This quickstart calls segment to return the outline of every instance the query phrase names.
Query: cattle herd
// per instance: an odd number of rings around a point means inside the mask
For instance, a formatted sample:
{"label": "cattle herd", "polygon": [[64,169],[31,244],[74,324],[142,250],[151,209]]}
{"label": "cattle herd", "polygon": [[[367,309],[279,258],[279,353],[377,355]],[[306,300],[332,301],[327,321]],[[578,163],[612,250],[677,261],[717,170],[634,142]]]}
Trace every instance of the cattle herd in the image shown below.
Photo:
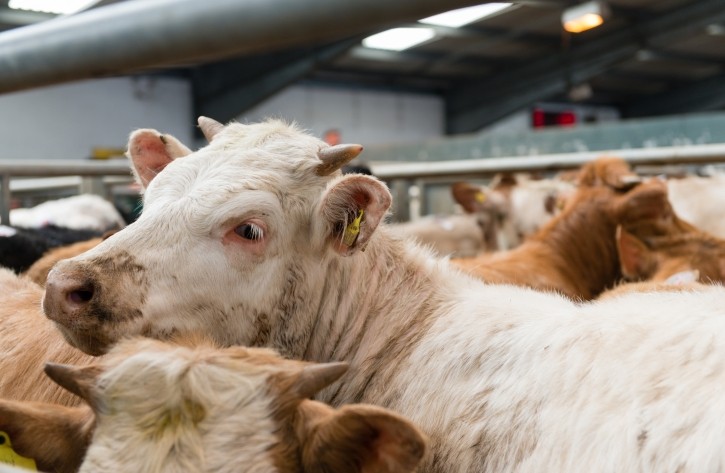
{"label": "cattle herd", "polygon": [[[224,125],[202,116],[198,122],[210,144],[194,152],[172,136],[145,128],[131,134],[128,151],[135,177],[143,189],[143,213],[127,227],[110,215],[80,227],[50,219],[4,227],[0,240],[32,233],[29,227],[90,232],[55,244],[28,244],[28,260],[0,260],[0,396],[0,426],[15,453],[1,457],[13,465],[21,455],[46,472],[253,472],[257,473],[658,472],[725,472],[725,402],[718,395],[725,384],[725,227],[719,217],[725,197],[725,177],[644,178],[617,157],[602,157],[573,172],[545,179],[522,175],[499,175],[487,186],[458,182],[451,191],[465,214],[402,224],[386,223],[392,198],[386,186],[374,176],[339,171],[363,150],[359,145],[330,146],[282,121]],[[16,256],[25,250],[8,249],[4,257]],[[20,471],[7,464],[0,472]]]}

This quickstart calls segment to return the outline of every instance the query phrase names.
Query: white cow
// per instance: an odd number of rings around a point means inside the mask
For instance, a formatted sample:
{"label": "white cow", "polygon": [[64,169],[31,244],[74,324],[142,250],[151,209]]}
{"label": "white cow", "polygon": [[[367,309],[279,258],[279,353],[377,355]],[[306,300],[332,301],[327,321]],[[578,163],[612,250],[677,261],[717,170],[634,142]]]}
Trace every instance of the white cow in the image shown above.
{"label": "white cow", "polygon": [[99,196],[90,194],[79,195],[45,202],[31,208],[22,208],[10,210],[10,224],[27,228],[39,228],[50,225],[67,228],[80,230],[84,229],[95,230],[102,232],[111,229],[122,228],[126,225],[123,218],[113,204]]}
{"label": "white cow", "polygon": [[414,239],[423,245],[428,247],[437,255],[455,257],[473,257],[488,249],[484,237],[485,223],[480,223],[478,215],[449,215],[437,216],[429,215],[415,221],[389,224],[389,228],[402,237]]}
{"label": "white cow", "polygon": [[668,179],[667,184],[671,203],[676,213],[682,218],[700,229],[720,238],[725,238],[725,174],[716,174],[710,177],[689,176],[681,179]]}
{"label": "white cow", "polygon": [[141,333],[162,338],[177,332],[204,332],[219,343],[274,347],[289,357],[315,361],[347,361],[352,369],[318,396],[334,406],[352,402],[371,403],[394,409],[417,423],[432,441],[420,472],[587,472],[640,471],[716,472],[725,470],[725,400],[718,395],[725,383],[725,290],[716,286],[697,293],[628,294],[595,304],[579,305],[563,297],[510,286],[483,285],[377,226],[391,204],[388,189],[374,177],[340,174],[334,170],[361,151],[355,146],[331,147],[281,121],[223,126],[203,118],[202,126],[212,143],[192,154],[172,138],[149,129],[133,133],[129,151],[140,183],[147,185],[142,218],[85,254],[58,264],[49,276],[43,307],[72,343],[90,353],[99,354],[125,335]]}

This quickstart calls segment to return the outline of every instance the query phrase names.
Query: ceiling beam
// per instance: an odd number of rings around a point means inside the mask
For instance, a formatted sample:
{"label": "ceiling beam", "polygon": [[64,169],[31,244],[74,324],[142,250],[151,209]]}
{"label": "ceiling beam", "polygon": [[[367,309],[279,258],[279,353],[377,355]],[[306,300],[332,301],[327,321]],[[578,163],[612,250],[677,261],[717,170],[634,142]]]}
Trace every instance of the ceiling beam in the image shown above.
{"label": "ceiling beam", "polygon": [[409,73],[375,72],[337,68],[327,68],[315,71],[309,78],[316,83],[336,84],[347,87],[367,87],[382,90],[425,93],[440,93],[451,87],[451,82],[448,78],[440,77],[421,76],[420,74]]}
{"label": "ceiling beam", "polygon": [[[500,31],[495,34],[486,36],[483,34],[476,35],[479,39],[466,46],[444,56],[443,58],[436,61],[430,61],[418,71],[423,73],[441,64],[451,64],[459,62],[465,57],[478,54],[480,50],[490,50],[501,44],[513,41],[521,41],[534,42],[538,45],[541,45],[552,48],[557,48],[561,43],[561,38],[554,38],[550,36],[529,33],[519,28],[512,28],[514,29]],[[527,27],[536,27],[544,25],[549,21],[544,18],[531,21],[527,25]],[[559,6],[555,5],[544,5],[546,7]],[[480,29],[481,33],[487,30]],[[467,32],[473,30],[472,26]]]}
{"label": "ceiling beam", "polygon": [[630,26],[607,33],[562,52],[545,57],[508,71],[486,80],[472,82],[449,93],[446,98],[447,128],[448,133],[462,133],[476,131],[536,102],[567,91],[571,86],[587,81],[617,64],[634,56],[641,48],[677,39],[725,17],[722,0],[699,0],[690,4],[670,10]]}
{"label": "ceiling beam", "polygon": [[623,115],[627,117],[637,117],[663,115],[718,110],[725,108],[725,74],[721,74],[691,84],[631,102],[623,108]]}
{"label": "ceiling beam", "polygon": [[[195,116],[209,116],[221,122],[229,121],[295,82],[304,78],[314,71],[319,64],[327,62],[342,54],[361,40],[357,37],[316,49],[305,55],[299,55],[294,59],[278,58],[279,64],[254,77],[230,73],[231,69],[226,69],[222,66],[203,69],[193,75]],[[215,82],[215,90],[208,87],[207,82]],[[220,74],[224,80],[217,79]]]}

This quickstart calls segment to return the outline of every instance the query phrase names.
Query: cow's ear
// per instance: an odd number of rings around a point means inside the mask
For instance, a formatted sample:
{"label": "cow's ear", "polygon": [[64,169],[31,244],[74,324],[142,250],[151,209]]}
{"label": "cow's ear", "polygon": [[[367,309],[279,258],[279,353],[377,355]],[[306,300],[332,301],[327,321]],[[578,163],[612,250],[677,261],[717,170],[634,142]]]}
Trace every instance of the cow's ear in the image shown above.
{"label": "cow's ear", "polygon": [[452,196],[457,203],[462,206],[467,213],[474,213],[481,210],[488,197],[481,186],[477,186],[464,182],[457,182],[452,185],[451,190]]}
{"label": "cow's ear", "polygon": [[91,439],[95,416],[88,406],[72,408],[52,404],[32,402],[0,400],[0,430],[8,435],[3,441],[9,441],[13,450],[21,456],[33,459],[41,471],[69,472],[78,470]]}
{"label": "cow's ear", "polygon": [[622,226],[618,226],[616,236],[617,246],[622,274],[629,280],[640,280],[649,277],[656,263],[656,255],[648,248],[646,244],[634,235],[625,230]]}
{"label": "cow's ear", "polygon": [[303,401],[298,408],[299,414],[296,429],[302,448],[302,460],[305,471],[329,471],[357,473],[393,473],[414,472],[426,452],[426,438],[411,422],[392,412],[379,407],[364,405],[350,405],[337,410],[313,401]]}
{"label": "cow's ear", "polygon": [[367,243],[390,207],[392,197],[386,186],[374,177],[359,175],[346,175],[332,181],[323,197],[320,207],[320,212],[324,225],[326,236],[330,241],[334,250],[345,256],[353,254],[358,250],[364,249]]}
{"label": "cow's ear", "polygon": [[51,378],[54,382],[72,393],[82,398],[92,407],[96,407],[96,399],[94,390],[95,382],[104,370],[100,366],[94,365],[90,365],[82,367],[47,362],[44,368],[46,375]]}
{"label": "cow's ear", "polygon": [[138,183],[145,189],[155,176],[165,168],[174,159],[191,154],[191,150],[174,137],[170,135],[165,135],[151,129],[140,129],[132,133],[129,140],[127,155],[131,159],[134,175]]}

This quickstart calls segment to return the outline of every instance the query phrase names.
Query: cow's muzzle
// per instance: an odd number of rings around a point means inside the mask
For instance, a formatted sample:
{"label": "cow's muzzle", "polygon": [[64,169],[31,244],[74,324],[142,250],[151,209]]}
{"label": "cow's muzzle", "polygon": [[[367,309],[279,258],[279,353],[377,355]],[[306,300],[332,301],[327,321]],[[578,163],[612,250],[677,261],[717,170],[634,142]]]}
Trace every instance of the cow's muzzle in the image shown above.
{"label": "cow's muzzle", "polygon": [[43,307],[47,317],[69,328],[82,322],[83,318],[89,316],[89,308],[93,305],[94,299],[97,295],[97,290],[94,282],[91,278],[78,273],[58,271],[54,269],[49,273],[43,303]]}

